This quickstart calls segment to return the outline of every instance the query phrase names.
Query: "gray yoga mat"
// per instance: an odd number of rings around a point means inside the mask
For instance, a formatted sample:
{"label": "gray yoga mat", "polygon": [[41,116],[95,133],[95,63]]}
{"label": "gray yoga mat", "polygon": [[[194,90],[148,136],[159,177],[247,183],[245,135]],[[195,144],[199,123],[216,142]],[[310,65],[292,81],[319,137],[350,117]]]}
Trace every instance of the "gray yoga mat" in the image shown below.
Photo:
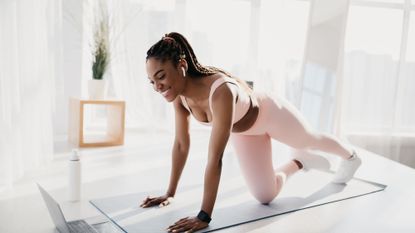
{"label": "gray yoga mat", "polygon": [[[312,171],[305,173],[301,172],[290,178],[277,198],[268,205],[263,205],[257,202],[250,194],[242,179],[239,177],[222,181],[213,214],[213,219],[208,227],[199,232],[207,232],[222,229],[283,214],[288,213],[361,196],[384,190],[386,186],[378,183],[357,179],[351,180],[347,185],[330,183],[333,174],[319,171]],[[195,216],[200,209],[203,190],[203,185],[195,185],[180,188],[172,204],[161,208],[156,207],[144,209],[138,206],[148,195],[154,196],[162,193],[163,191],[134,193],[89,201],[98,209],[126,232],[130,233],[147,232],[166,232],[167,227],[183,217]]]}

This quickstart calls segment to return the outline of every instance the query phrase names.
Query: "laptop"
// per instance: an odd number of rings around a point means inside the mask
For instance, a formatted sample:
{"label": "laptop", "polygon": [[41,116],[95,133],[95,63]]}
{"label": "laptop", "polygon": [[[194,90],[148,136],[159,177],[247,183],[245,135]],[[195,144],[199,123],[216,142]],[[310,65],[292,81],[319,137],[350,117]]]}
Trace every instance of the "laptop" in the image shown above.
{"label": "laptop", "polygon": [[101,222],[94,224],[90,224],[83,220],[78,220],[67,222],[64,216],[59,204],[49,195],[44,188],[37,184],[37,185],[44,200],[51,217],[56,227],[60,233],[119,233],[124,231],[110,221]]}

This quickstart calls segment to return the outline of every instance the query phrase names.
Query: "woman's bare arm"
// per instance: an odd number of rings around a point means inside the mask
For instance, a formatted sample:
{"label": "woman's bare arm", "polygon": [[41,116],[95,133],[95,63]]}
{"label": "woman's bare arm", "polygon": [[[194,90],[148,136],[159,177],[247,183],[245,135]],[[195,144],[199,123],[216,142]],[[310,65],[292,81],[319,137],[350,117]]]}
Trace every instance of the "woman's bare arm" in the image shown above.
{"label": "woman's bare arm", "polygon": [[190,145],[189,124],[189,119],[190,113],[182,105],[180,97],[177,97],[173,104],[174,104],[175,114],[175,138],[172,151],[172,164],[170,178],[169,186],[167,191],[167,195],[171,197],[175,195],[179,180],[186,162],[189,150]]}
{"label": "woman's bare arm", "polygon": [[187,110],[182,106],[179,96],[174,102],[176,128],[175,131],[175,138],[172,151],[172,162],[170,179],[169,186],[165,194],[161,196],[157,197],[148,197],[144,200],[140,206],[144,208],[150,207],[155,205],[164,206],[170,204],[170,197],[174,197],[175,195],[179,180],[186,162],[190,145],[189,128],[189,114]]}
{"label": "woman's bare arm", "polygon": [[201,209],[210,215],[212,214],[213,209],[217,194],[220,179],[222,164],[222,157],[229,138],[232,127],[233,112],[235,99],[235,95],[230,87],[226,84],[221,86],[217,89],[212,97],[212,108],[213,112],[212,121],[212,130],[209,145],[207,166],[205,170],[204,185],[204,192],[202,205]]}

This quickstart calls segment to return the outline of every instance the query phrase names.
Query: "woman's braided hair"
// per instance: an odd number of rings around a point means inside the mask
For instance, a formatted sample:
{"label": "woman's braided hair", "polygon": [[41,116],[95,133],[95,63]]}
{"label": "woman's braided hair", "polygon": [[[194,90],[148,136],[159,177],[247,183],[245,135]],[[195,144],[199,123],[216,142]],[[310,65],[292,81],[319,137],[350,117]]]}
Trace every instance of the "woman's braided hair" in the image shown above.
{"label": "woman's braided hair", "polygon": [[180,60],[181,59],[185,59],[188,65],[188,69],[187,72],[191,77],[198,78],[204,77],[218,73],[222,73],[230,77],[235,79],[250,92],[252,91],[245,82],[238,78],[234,77],[225,71],[215,67],[208,66],[204,66],[199,63],[193,50],[191,46],[187,40],[184,36],[176,32],[172,32],[167,34],[160,40],[156,43],[147,51],[147,55],[146,60],[153,58],[160,60],[163,62],[168,60],[172,61],[174,66],[177,66]]}

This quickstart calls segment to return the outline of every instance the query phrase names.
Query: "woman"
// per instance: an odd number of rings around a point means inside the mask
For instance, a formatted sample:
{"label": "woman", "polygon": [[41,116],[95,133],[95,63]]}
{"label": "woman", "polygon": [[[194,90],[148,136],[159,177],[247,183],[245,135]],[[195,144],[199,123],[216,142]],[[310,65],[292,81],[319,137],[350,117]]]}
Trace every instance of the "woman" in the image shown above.
{"label": "woman", "polygon": [[[339,170],[335,175],[333,182],[340,183],[345,183],[350,180],[361,163],[360,159],[352,149],[348,148],[332,137],[314,132],[309,128],[294,107],[282,99],[273,99],[266,95],[254,92],[242,81],[217,68],[204,66],[198,62],[192,48],[188,42],[181,34],[172,32],[167,34],[147,51],[146,67],[150,82],[155,91],[159,92],[168,102],[173,102],[175,113],[175,138],[172,154],[172,166],[169,186],[165,195],[146,199],[140,206],[145,208],[156,205],[163,206],[168,205],[170,198],[174,197],[180,176],[187,158],[190,144],[189,133],[189,116],[191,115],[203,124],[211,125],[212,129],[208,149],[208,161],[205,171],[203,200],[200,212],[197,216],[182,219],[170,226],[167,230],[172,232],[195,231],[207,227],[210,221],[218,189],[222,164],[222,156],[229,138],[232,142],[244,177],[251,193],[259,202],[266,204],[272,201],[278,194],[289,176],[302,169],[321,169],[328,168],[329,164],[323,157],[312,154],[310,150],[318,150],[339,156],[343,159]],[[272,164],[271,138],[286,144],[296,150],[295,158],[275,171]]]}

